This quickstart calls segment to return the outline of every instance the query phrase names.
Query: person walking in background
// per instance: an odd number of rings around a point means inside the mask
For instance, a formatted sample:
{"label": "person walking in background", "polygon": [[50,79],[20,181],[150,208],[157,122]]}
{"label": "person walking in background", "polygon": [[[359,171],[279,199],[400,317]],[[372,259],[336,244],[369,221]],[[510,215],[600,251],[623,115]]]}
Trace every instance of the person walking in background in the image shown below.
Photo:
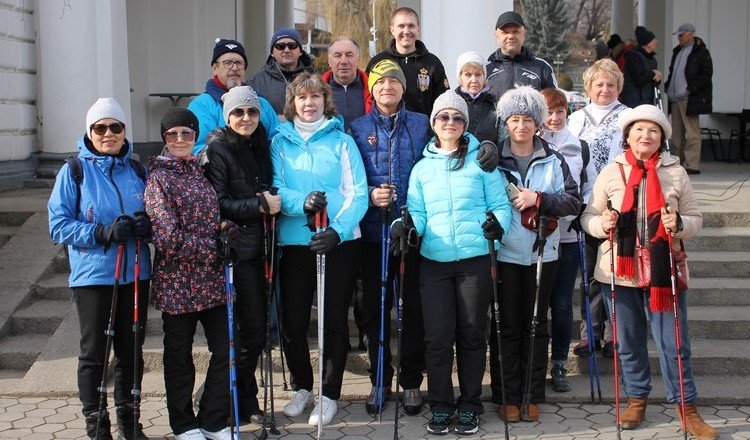
{"label": "person walking in background", "polygon": [[[140,423],[135,419],[132,392],[135,385],[139,388],[143,370],[138,371],[137,385],[134,381],[135,344],[133,338],[133,311],[135,283],[138,283],[140,323],[145,323],[147,319],[151,266],[149,245],[142,244],[138,256],[141,267],[139,280],[135,280],[133,268],[136,257],[136,240],[147,241],[151,235],[151,222],[145,211],[143,200],[145,170],[131,158],[133,145],[125,138],[128,123],[124,110],[114,98],[99,98],[88,110],[85,120],[85,134],[77,141],[78,156],[68,161],[58,172],[48,204],[50,236],[56,243],[66,244],[71,271],[68,282],[80,325],[80,349],[77,372],[78,389],[88,437],[102,440],[113,439],[110,430],[111,424],[106,405],[100,409],[100,385],[105,370],[108,321],[112,317],[114,324],[111,342],[118,360],[114,365],[114,394],[119,434],[129,439],[145,439]],[[113,284],[120,253],[124,263],[120,275],[117,302],[113,304]],[[138,363],[143,366],[142,351],[138,349]],[[77,164],[79,182],[74,174],[73,164]],[[142,345],[145,332],[141,331],[138,346]],[[114,309],[116,320],[109,311]]]}
{"label": "person walking in background", "polygon": [[[625,113],[620,120],[624,152],[602,170],[595,183],[590,201],[581,218],[582,227],[593,236],[604,240],[614,232],[613,242],[603,241],[599,247],[595,275],[600,283],[608,311],[613,308],[610,282],[611,264],[614,264],[618,345],[617,351],[622,368],[622,380],[627,397],[627,408],[619,417],[623,429],[636,429],[645,418],[648,397],[652,389],[647,339],[647,330],[649,325],[658,354],[668,402],[677,405],[678,418],[681,414],[679,402],[684,398],[687,432],[696,439],[711,440],[718,438],[718,432],[702,420],[696,405],[697,392],[691,366],[691,351],[687,322],[687,291],[672,292],[670,277],[669,234],[676,240],[688,240],[700,231],[703,219],[689,178],[677,159],[666,151],[666,141],[671,135],[671,127],[662,110],[652,105],[642,105]],[[650,288],[638,288],[635,272],[636,247],[641,231],[647,232],[642,239],[650,256]],[[677,294],[677,314],[680,324],[680,352],[677,348],[672,294]],[[682,357],[682,376],[678,369],[677,355]]]}
{"label": "person walking in background", "polygon": [[657,60],[655,50],[658,42],[654,33],[642,26],[637,26],[635,30],[635,35],[638,46],[633,50],[625,53],[623,88],[619,98],[622,103],[631,108],[644,104],[654,104],[656,98],[655,89],[662,80],[662,73],[658,69]]}
{"label": "person walking in background", "polygon": [[713,65],[711,55],[704,41],[700,38],[695,36],[695,26],[689,22],[679,26],[677,30],[673,35],[677,35],[679,44],[674,48],[669,69],[669,74],[665,87],[669,101],[669,111],[672,116],[674,155],[678,156],[688,174],[700,174],[701,140],[699,115],[712,113],[712,85]]}
{"label": "person walking in background", "polygon": [[449,89],[449,85],[443,64],[438,57],[428,51],[423,42],[419,40],[420,34],[419,15],[413,9],[406,7],[400,7],[393,12],[389,29],[393,38],[387,49],[371,58],[365,71],[369,74],[373,67],[383,59],[390,59],[399,65],[406,78],[406,90],[404,98],[407,110],[429,115],[432,110],[434,101],[440,94]]}

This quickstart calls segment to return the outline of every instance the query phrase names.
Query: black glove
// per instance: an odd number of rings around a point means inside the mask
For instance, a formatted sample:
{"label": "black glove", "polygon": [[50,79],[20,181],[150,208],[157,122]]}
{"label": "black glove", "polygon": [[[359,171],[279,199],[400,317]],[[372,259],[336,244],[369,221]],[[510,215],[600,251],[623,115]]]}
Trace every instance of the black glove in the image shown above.
{"label": "black glove", "polygon": [[152,227],[150,219],[146,212],[140,211],[134,213],[133,235],[139,238],[150,238],[152,231]]}
{"label": "black glove", "polygon": [[499,156],[497,148],[493,142],[486,140],[480,144],[477,155],[477,159],[476,159],[483,171],[488,172],[492,172],[498,167],[499,161]]}
{"label": "black glove", "polygon": [[586,204],[582,204],[580,211],[576,218],[572,220],[568,229],[567,228],[567,232],[574,230],[578,233],[582,232],[582,227],[580,222],[582,214],[584,211],[587,205]]}
{"label": "black glove", "polygon": [[390,230],[390,234],[391,240],[389,249],[394,257],[398,257],[401,252],[400,246],[401,240],[405,240],[407,244],[412,247],[416,247],[418,239],[417,232],[414,226],[411,216],[407,213],[406,218],[406,223],[401,219],[393,223]]}
{"label": "black glove", "polygon": [[107,226],[97,225],[95,232],[95,239],[97,243],[104,245],[106,251],[112,242],[119,244],[124,243],[133,235],[133,218],[126,216],[119,216],[114,222]]}
{"label": "black glove", "polygon": [[482,222],[481,228],[482,228],[484,237],[489,240],[495,240],[502,241],[504,231],[494,214],[495,213],[488,213],[487,218],[483,224]]}
{"label": "black glove", "polygon": [[311,191],[308,195],[305,200],[303,209],[306,214],[318,212],[322,210],[327,205],[327,201],[325,196],[325,192],[315,191]]}
{"label": "black glove", "polygon": [[333,229],[329,227],[322,232],[313,235],[309,245],[312,252],[320,254],[324,254],[331,250],[342,241],[341,240],[337,232]]}
{"label": "black glove", "polygon": [[241,235],[240,228],[234,223],[225,219],[221,224],[221,228],[217,240],[217,251],[220,258],[226,260],[236,260],[236,251],[234,247]]}

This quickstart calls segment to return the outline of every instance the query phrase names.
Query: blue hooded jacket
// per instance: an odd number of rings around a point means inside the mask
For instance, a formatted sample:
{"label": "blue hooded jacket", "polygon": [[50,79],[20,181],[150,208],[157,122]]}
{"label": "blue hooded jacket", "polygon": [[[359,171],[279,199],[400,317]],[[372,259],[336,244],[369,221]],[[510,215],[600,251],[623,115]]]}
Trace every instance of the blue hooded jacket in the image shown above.
{"label": "blue hooded jacket", "polygon": [[[199,134],[192,149],[195,156],[205,148],[208,135],[214,130],[225,126],[226,122],[223,116],[223,106],[221,98],[226,91],[217,85],[213,79],[209,79],[206,84],[206,92],[201,94],[191,101],[187,108],[197,116],[199,123]],[[276,129],[280,123],[280,121],[275,111],[269,102],[264,98],[259,95],[260,109],[260,121],[267,132],[269,141],[276,133]]]}
{"label": "blue hooded jacket", "polygon": [[[131,146],[126,139],[124,146],[126,152],[120,156],[96,156],[85,144],[89,139],[82,137],[77,143],[83,174],[83,179],[80,186],[80,205],[76,207],[79,189],[66,163],[57,174],[54,187],[48,203],[49,226],[51,238],[58,243],[68,245],[70,268],[69,287],[99,285],[112,285],[114,281],[114,270],[116,266],[117,245],[113,244],[106,250],[95,239],[96,225],[108,226],[122,215],[132,216],[136,211],[145,211],[143,199],[145,184],[130,164]],[[127,241],[124,257],[126,262],[120,281],[125,284],[134,282],[135,239]],[[149,246],[142,244],[140,258],[141,267],[140,280],[151,279],[151,263]]]}
{"label": "blue hooded jacket", "polygon": [[368,192],[368,210],[360,224],[364,241],[376,243],[380,242],[381,229],[380,208],[370,205],[369,192],[383,184],[391,184],[396,186],[397,199],[392,207],[391,216],[398,216],[401,208],[406,202],[409,177],[414,166],[422,157],[422,153],[431,135],[428,117],[424,114],[408,111],[402,103],[395,119],[381,113],[374,105],[370,113],[353,121],[351,125],[351,132],[361,154],[367,176]]}
{"label": "blue hooded jacket", "polygon": [[418,162],[413,169],[410,177],[407,204],[418,234],[423,237],[420,251],[422,256],[436,262],[450,262],[489,254],[487,241],[484,237],[481,225],[486,219],[486,213],[489,209],[494,213],[502,228],[507,231],[511,222],[511,207],[504,189],[507,181],[497,169],[490,173],[483,171],[475,160],[480,142],[471,134],[465,134],[469,139],[468,149],[464,164],[460,169],[454,170],[455,161],[439,151],[432,139],[424,151],[424,159]]}
{"label": "blue hooded jacket", "polygon": [[311,191],[324,191],[326,196],[329,226],[337,232],[342,242],[356,239],[361,236],[359,224],[367,208],[367,189],[365,172],[359,152],[352,138],[344,132],[342,118],[337,115],[324,123],[305,141],[297,131],[293,122],[285,122],[279,126],[277,136],[272,140],[271,155],[274,172],[274,186],[279,188],[278,194],[281,198],[281,214],[278,219],[279,245],[308,245],[313,234],[306,225],[306,216],[303,208],[306,197]]}

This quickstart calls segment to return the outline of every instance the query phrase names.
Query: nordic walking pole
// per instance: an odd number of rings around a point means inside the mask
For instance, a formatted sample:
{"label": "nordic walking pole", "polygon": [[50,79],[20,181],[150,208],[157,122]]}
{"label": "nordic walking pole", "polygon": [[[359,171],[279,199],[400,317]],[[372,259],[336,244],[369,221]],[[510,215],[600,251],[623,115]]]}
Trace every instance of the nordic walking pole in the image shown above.
{"label": "nordic walking pole", "polygon": [[[235,296],[233,278],[233,270],[234,264],[232,260],[228,259],[225,265],[225,276],[226,300],[228,323],[229,349],[229,389],[231,398],[230,411],[230,434],[233,440],[240,438],[239,403],[237,384],[236,355],[234,336],[234,323],[233,302]],[[223,244],[226,248],[227,243]]]}
{"label": "nordic walking pole", "polygon": [[[667,235],[668,239],[670,270],[671,290],[672,296],[674,323],[675,340],[677,355],[678,369],[679,375],[680,399],[681,425],[683,432],[684,440],[688,438],[685,415],[685,406],[683,368],[682,355],[682,348],[680,327],[678,313],[678,302],[676,284],[676,266],[674,260],[673,238],[671,230]],[[668,204],[664,209],[669,212]]]}
{"label": "nordic walking pole", "polygon": [[521,408],[521,414],[528,416],[531,397],[532,365],[533,361],[534,345],[538,320],[538,305],[543,263],[544,248],[546,244],[546,237],[547,217],[540,212],[538,219],[538,224],[537,239],[535,244],[538,248],[538,254],[536,272],[536,282],[535,297],[530,332],[529,354],[527,364],[524,391]]}
{"label": "nordic walking pole", "polygon": [[[282,303],[281,299],[274,289],[274,296],[276,300],[276,308],[277,322],[279,338],[279,346],[282,374],[283,390],[286,391],[288,390],[288,385],[286,375],[284,345],[283,319],[283,314]],[[275,235],[275,229],[274,232]]]}
{"label": "nordic walking pole", "polygon": [[[384,365],[385,349],[384,345],[385,333],[385,324],[387,284],[389,259],[388,207],[381,207],[381,284],[380,307],[380,326],[378,344],[378,352],[376,378],[376,401],[378,409],[378,422],[382,423],[382,414],[384,403]],[[380,184],[381,189],[388,189],[391,187],[387,184]]]}
{"label": "nordic walking pole", "polygon": [[[577,232],[578,238],[579,258],[581,270],[583,289],[585,299],[586,329],[590,339],[593,335],[593,327],[591,313],[589,293],[590,286],[589,284],[584,233],[580,230]],[[589,351],[590,355],[588,360],[589,364],[589,378],[591,394],[591,398],[592,404],[595,400],[594,395],[594,382],[596,382],[599,404],[602,404],[602,397],[598,361],[593,350],[591,350],[592,345],[589,345]]]}
{"label": "nordic walking pole", "polygon": [[[268,437],[268,432],[274,435],[280,434],[275,424],[273,378],[271,331],[270,319],[271,317],[271,303],[273,291],[273,284],[274,280],[273,275],[274,263],[275,235],[268,236],[275,233],[275,216],[268,214],[262,214],[262,218],[264,229],[264,273],[266,284],[265,344],[262,359],[265,364],[263,370],[264,376],[264,406],[262,431],[259,438],[263,440]],[[277,188],[270,188],[270,195],[276,195]],[[270,398],[270,424],[268,418],[268,414],[269,396]],[[262,201],[266,203],[263,206],[268,210],[267,202]]]}
{"label": "nordic walking pole", "polygon": [[107,398],[107,372],[109,360],[109,356],[112,346],[116,313],[118,293],[121,273],[121,269],[123,262],[123,255],[125,248],[125,243],[118,244],[116,259],[116,264],[114,274],[114,282],[111,306],[110,311],[107,328],[105,331],[106,336],[104,364],[102,375],[102,380],[99,389],[100,396],[99,400],[97,424],[97,439],[99,439],[99,435],[101,424],[102,414],[105,410],[104,408]]}
{"label": "nordic walking pole", "polygon": [[[619,349],[618,344],[618,336],[616,312],[615,270],[614,261],[614,227],[608,231],[610,266],[611,308],[611,321],[613,329],[613,341],[614,349],[613,354],[614,374],[615,414],[617,440],[621,440],[621,433],[622,429],[620,415],[619,400],[619,369],[618,362],[619,358],[618,353]],[[613,210],[611,200],[607,200],[607,209]]]}
{"label": "nordic walking pole", "polygon": [[[401,368],[400,364],[401,360],[402,338],[403,324],[402,320],[403,312],[403,302],[406,256],[408,252],[408,239],[403,237],[399,241],[400,262],[399,263],[399,278],[397,304],[396,320],[398,334],[397,332],[396,388],[396,398],[394,416],[394,430],[393,439],[398,440],[398,428],[400,395],[400,376]],[[401,221],[404,226],[407,224],[408,214],[408,209],[406,205],[401,206]],[[396,289],[394,289],[394,297],[396,293]]]}
{"label": "nordic walking pole", "polygon": [[[497,265],[497,258],[493,239],[488,239],[488,246],[491,264],[490,271],[492,284],[493,298],[493,311],[496,330],[496,334],[498,357],[498,362],[500,375],[501,399],[504,411],[508,411],[507,410],[504,382],[504,376],[502,358],[502,351],[501,334],[499,312],[499,300],[497,282],[498,282]],[[506,416],[504,419],[504,428],[505,440],[509,440],[509,430],[506,412]],[[486,213],[487,220],[496,219],[491,210]]]}
{"label": "nordic walking pole", "polygon": [[[319,377],[318,400],[318,412],[317,439],[322,439],[323,399],[322,389],[323,383],[324,353],[324,314],[325,292],[325,271],[326,257],[325,253],[319,254],[316,253],[318,298],[318,358]],[[328,225],[328,221],[325,207],[315,214],[315,221],[316,233],[320,233],[324,231]]]}
{"label": "nordic walking pole", "polygon": [[138,427],[140,412],[140,397],[141,393],[139,375],[139,365],[141,357],[140,332],[139,295],[140,263],[141,238],[136,238],[136,249],[134,263],[134,297],[133,320],[134,350],[134,368],[133,387],[131,392],[133,396],[134,433],[139,432]]}

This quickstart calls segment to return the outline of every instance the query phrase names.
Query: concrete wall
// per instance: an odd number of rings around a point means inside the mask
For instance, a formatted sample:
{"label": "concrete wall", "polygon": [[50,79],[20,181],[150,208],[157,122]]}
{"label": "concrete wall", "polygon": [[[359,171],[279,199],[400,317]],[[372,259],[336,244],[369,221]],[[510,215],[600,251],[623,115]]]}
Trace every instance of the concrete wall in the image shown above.
{"label": "concrete wall", "polygon": [[33,161],[29,160],[32,152],[37,149],[37,86],[36,25],[33,15],[35,3],[21,0],[0,0],[0,175],[0,188],[6,187],[4,181],[30,177],[33,172]]}

